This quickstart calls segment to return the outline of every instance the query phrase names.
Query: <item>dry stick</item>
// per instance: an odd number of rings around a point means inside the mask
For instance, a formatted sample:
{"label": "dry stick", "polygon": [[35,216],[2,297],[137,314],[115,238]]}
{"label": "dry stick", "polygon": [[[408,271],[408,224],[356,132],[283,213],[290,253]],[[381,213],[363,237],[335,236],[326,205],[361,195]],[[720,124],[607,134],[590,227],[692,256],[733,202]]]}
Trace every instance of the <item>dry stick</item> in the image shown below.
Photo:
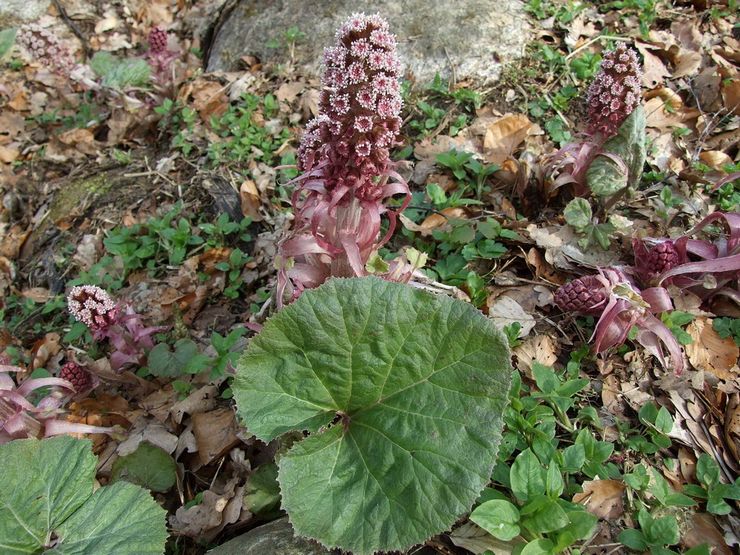
{"label": "dry stick", "polygon": [[88,43],[87,39],[70,17],[68,15],[65,9],[61,4],[59,0],[53,0],[55,7],[67,25],[73,33],[81,41],[86,60],[90,58],[92,51]]}
{"label": "dry stick", "polygon": [[582,50],[586,48],[595,42],[603,40],[611,40],[625,42],[631,42],[632,39],[623,37],[612,36],[608,35],[600,35],[588,41],[576,49],[565,57],[566,61]]}

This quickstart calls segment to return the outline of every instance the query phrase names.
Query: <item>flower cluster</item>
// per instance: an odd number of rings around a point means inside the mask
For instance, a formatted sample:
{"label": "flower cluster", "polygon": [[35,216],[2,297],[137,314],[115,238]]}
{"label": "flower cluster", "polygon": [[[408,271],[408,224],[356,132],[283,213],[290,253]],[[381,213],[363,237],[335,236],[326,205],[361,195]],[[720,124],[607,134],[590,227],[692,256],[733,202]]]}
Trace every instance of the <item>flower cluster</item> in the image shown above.
{"label": "flower cluster", "polygon": [[[280,250],[279,303],[286,288],[290,285],[290,295],[295,298],[304,287],[316,287],[330,275],[341,276],[363,275],[365,263],[372,252],[389,239],[395,228],[397,213],[406,206],[410,197],[408,186],[395,170],[388,150],[397,143],[401,124],[400,67],[395,38],[389,31],[387,22],[378,15],[353,14],[337,32],[335,44],[325,50],[319,116],[307,125],[298,152],[298,167],[302,171],[292,200],[296,217],[291,235],[282,242]],[[398,212],[387,208],[383,201],[397,194],[405,195],[404,203]],[[384,213],[389,219],[388,233],[379,241],[381,217]]]}
{"label": "flower cluster", "polygon": [[553,191],[564,185],[572,185],[575,196],[583,196],[589,193],[586,177],[589,168],[598,156],[607,156],[627,175],[629,171],[623,159],[603,149],[606,141],[615,135],[624,121],[641,103],[641,68],[635,51],[620,43],[615,50],[605,53],[599,71],[588,89],[588,124],[585,135],[582,140],[566,144],[554,154],[548,157],[543,174],[552,182],[549,190]]}
{"label": "flower cluster", "polygon": [[107,339],[114,349],[110,359],[113,370],[121,371],[124,367],[132,365],[143,365],[147,354],[154,346],[151,336],[164,328],[158,327],[145,327],[140,316],[129,305],[123,309],[111,299],[107,292],[96,286],[85,285],[73,287],[68,296],[68,309],[75,318],[90,328],[96,340]]}
{"label": "flower cluster", "polygon": [[16,37],[17,42],[37,61],[61,76],[69,76],[76,64],[71,54],[54,33],[36,24],[26,24],[19,28]]}
{"label": "flower cluster", "polygon": [[[75,393],[75,387],[67,379],[50,377],[44,378],[27,378],[18,385],[10,374],[23,372],[20,367],[9,365],[0,354],[0,445],[11,440],[31,437],[38,438],[68,433],[115,433],[117,428],[107,428],[72,422],[60,418],[64,406]],[[32,398],[38,396],[39,391],[49,390],[51,391],[37,402],[31,402]]]}
{"label": "flower cluster", "polygon": [[604,286],[599,276],[593,275],[588,275],[572,281],[560,287],[556,292],[554,300],[557,306],[564,310],[591,315],[597,315],[602,312],[607,300],[607,296],[604,291]]}
{"label": "flower cluster", "polygon": [[637,330],[636,340],[668,367],[661,345],[665,346],[671,357],[671,366],[677,376],[682,372],[684,364],[681,348],[672,332],[653,314],[672,309],[672,304],[666,289],[659,287],[651,288],[640,291],[622,270],[615,268],[605,268],[595,275],[584,276],[560,287],[555,295],[555,303],[564,312],[577,312],[593,316],[600,316],[593,334],[593,351],[600,353],[623,343],[634,326]]}
{"label": "flower cluster", "polygon": [[624,121],[638,105],[641,99],[641,68],[635,51],[626,47],[624,43],[620,43],[615,50],[605,53],[598,73],[588,89],[588,102],[589,134],[601,133],[605,137],[613,136]]}
{"label": "flower cluster", "polygon": [[154,55],[161,54],[167,50],[167,42],[168,38],[167,33],[163,28],[156,26],[150,30],[148,37],[148,42],[150,53]]}
{"label": "flower cluster", "polygon": [[646,245],[644,242],[636,239],[633,243],[633,251],[635,255],[635,266],[637,274],[644,283],[650,283],[654,281],[663,273],[677,266],[681,263],[681,257],[673,241],[669,239],[659,241],[651,246]]}
{"label": "flower cluster", "polygon": [[153,72],[155,80],[161,83],[166,83],[170,77],[170,66],[173,60],[177,57],[177,53],[167,48],[168,38],[167,30],[157,26],[150,30],[148,37],[149,50],[146,55],[147,60]]}
{"label": "flower cluster", "polygon": [[97,335],[104,336],[107,329],[118,323],[120,309],[107,292],[99,287],[91,285],[73,286],[68,296],[68,310],[77,320],[85,324]]}
{"label": "flower cluster", "polygon": [[[684,235],[673,239],[652,240],[648,242],[640,239],[633,239],[634,271],[643,284],[655,286],[674,285],[692,292],[704,301],[717,294],[723,294],[733,299],[740,305],[740,293],[737,286],[740,263],[740,213],[713,212],[706,217]],[[727,235],[714,242],[691,238],[708,225],[718,223],[724,227]]]}
{"label": "flower cluster", "polygon": [[73,361],[67,361],[61,368],[59,372],[59,378],[65,380],[71,384],[74,390],[77,395],[82,395],[92,390],[98,383],[97,377],[81,365]]}

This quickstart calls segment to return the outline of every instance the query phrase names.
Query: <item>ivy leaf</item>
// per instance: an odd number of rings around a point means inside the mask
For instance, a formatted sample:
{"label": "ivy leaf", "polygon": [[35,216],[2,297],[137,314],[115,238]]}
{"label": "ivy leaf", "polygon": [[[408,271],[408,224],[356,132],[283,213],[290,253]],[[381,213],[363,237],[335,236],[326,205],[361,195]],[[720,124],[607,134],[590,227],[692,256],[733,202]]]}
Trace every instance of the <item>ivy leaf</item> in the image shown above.
{"label": "ivy leaf", "polygon": [[176,342],[172,351],[166,343],[159,343],[149,352],[147,360],[148,367],[151,374],[158,377],[173,377],[185,374],[194,374],[205,370],[211,361],[207,356],[200,353],[197,344],[190,339],[184,338]]}
{"label": "ivy leaf", "polygon": [[288,431],[308,431],[311,435],[294,445],[279,461],[279,480],[284,506],[297,533],[360,555],[380,551],[401,550],[450,527],[458,516],[468,511],[490,478],[500,438],[512,369],[506,340],[489,319],[467,303],[372,277],[331,280],[317,289],[306,291],[298,300],[272,317],[242,356],[232,388],[240,416],[254,435],[267,442]]}
{"label": "ivy leaf", "polygon": [[[121,483],[103,487],[93,493],[93,486],[98,459],[92,454],[90,441],[61,436],[41,441],[33,439],[13,441],[0,447],[0,467],[4,471],[0,494],[0,550],[4,554],[33,553],[91,555],[114,553],[122,555],[158,555],[163,553],[166,539],[165,513],[145,490],[132,484]],[[49,545],[49,538],[56,538],[54,546]]]}
{"label": "ivy leaf", "polygon": [[614,160],[606,156],[600,155],[591,164],[586,173],[586,181],[593,194],[600,197],[610,196],[627,186],[634,186],[639,181],[646,158],[646,121],[643,106],[638,106],[619,128],[618,133],[604,144],[603,151],[622,159],[628,170],[627,176]]}

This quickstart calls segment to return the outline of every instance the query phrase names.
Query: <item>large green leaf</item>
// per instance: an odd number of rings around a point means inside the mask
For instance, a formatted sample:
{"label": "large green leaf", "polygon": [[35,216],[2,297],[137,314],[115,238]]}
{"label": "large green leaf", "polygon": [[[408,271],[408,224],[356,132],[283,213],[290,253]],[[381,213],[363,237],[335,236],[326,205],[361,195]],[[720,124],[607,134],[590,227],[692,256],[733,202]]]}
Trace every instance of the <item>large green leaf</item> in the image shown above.
{"label": "large green leaf", "polygon": [[293,446],[279,461],[279,478],[284,506],[297,533],[359,554],[406,548],[450,527],[458,516],[468,511],[490,477],[501,435],[502,421],[512,370],[507,342],[491,321],[469,304],[402,285],[371,277],[331,280],[319,288],[309,291],[269,320],[239,362],[233,389],[240,415],[252,433],[267,441],[291,430],[308,431],[311,435]]}
{"label": "large green leaf", "polygon": [[603,151],[611,154],[623,160],[628,170],[628,176],[624,172],[614,160],[606,156],[600,155],[592,162],[587,171],[586,176],[587,183],[594,195],[601,197],[610,196],[627,186],[634,186],[639,182],[646,157],[646,121],[643,106],[638,106],[619,128],[618,133],[604,144]]}
{"label": "large green leaf", "polygon": [[165,513],[145,490],[131,484],[119,483],[93,491],[97,458],[92,454],[90,442],[65,436],[41,441],[33,439],[13,441],[0,447],[0,468],[4,472],[0,481],[0,554],[56,554],[97,555],[104,553],[147,555],[163,554],[166,538]]}

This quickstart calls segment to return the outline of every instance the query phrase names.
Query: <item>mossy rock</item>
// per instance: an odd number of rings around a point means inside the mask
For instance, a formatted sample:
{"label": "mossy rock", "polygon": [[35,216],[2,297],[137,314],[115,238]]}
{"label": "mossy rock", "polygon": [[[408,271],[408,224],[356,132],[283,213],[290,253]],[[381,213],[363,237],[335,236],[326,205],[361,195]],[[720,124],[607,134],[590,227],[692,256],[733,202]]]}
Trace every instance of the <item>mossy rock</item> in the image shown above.
{"label": "mossy rock", "polygon": [[312,541],[295,536],[287,517],[286,517],[258,527],[219,546],[212,550],[208,551],[208,555],[331,555],[332,552]]}
{"label": "mossy rock", "polygon": [[48,205],[47,213],[40,223],[36,226],[24,245],[21,255],[22,263],[27,263],[51,241],[57,236],[60,229],[69,229],[74,231],[72,223],[92,211],[96,213],[104,211],[107,213],[111,211],[119,212],[133,199],[146,194],[146,184],[140,179],[125,177],[124,171],[120,169],[104,170],[92,175],[66,181],[57,187]]}

